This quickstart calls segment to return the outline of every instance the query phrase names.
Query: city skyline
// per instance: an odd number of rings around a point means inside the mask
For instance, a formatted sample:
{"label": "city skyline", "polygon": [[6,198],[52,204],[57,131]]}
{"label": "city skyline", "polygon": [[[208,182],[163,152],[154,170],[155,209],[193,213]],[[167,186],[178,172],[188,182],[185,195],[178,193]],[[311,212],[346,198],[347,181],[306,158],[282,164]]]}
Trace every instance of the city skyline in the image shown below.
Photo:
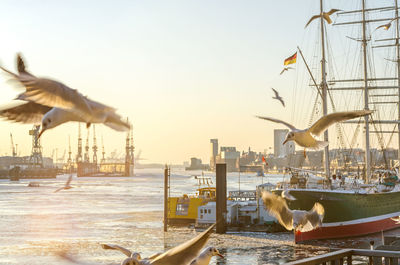
{"label": "city skyline", "polygon": [[[256,119],[254,115],[265,115],[278,117],[306,127],[309,117],[308,109],[298,112],[299,105],[292,90],[298,78],[295,71],[280,75],[284,59],[296,52],[296,46],[318,30],[316,23],[304,30],[305,23],[319,8],[315,0],[275,2],[269,1],[173,1],[168,3],[161,1],[117,1],[117,4],[105,1],[74,1],[62,2],[42,1],[38,3],[27,1],[4,1],[0,14],[0,21],[7,26],[2,29],[3,41],[0,45],[0,64],[14,72],[16,53],[21,51],[29,71],[38,76],[51,77],[93,99],[117,108],[119,113],[128,117],[132,121],[135,148],[150,162],[179,164],[196,156],[208,162],[210,157],[209,139],[218,138],[222,146],[235,146],[239,150],[245,150],[249,147],[258,152],[273,146],[273,130],[285,127]],[[68,138],[71,138],[72,152],[76,153],[78,126],[75,122],[45,132],[42,137],[42,144],[46,157],[57,147],[59,154],[68,149]],[[9,134],[12,133],[22,155],[30,154],[32,140],[27,133],[32,126],[0,121],[2,125],[0,154],[11,153]],[[126,135],[99,125],[96,129],[98,146],[103,135],[105,150],[108,154],[116,149],[123,153]],[[18,92],[7,81],[7,75],[2,75],[2,93],[1,106],[8,105]],[[286,108],[273,98],[271,87],[275,87],[286,102]],[[346,0],[325,3],[327,9],[346,6]],[[309,86],[306,93],[301,98],[309,97],[314,91]],[[86,139],[86,131],[82,123],[82,137]],[[299,61],[294,67],[301,68]]]}

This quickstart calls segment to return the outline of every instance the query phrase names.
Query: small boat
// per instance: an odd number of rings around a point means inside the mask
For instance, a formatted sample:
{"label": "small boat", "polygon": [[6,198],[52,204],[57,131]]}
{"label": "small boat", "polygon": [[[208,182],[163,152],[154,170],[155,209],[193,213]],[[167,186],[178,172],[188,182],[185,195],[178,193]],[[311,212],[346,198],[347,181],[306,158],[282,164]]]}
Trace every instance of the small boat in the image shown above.
{"label": "small boat", "polygon": [[[216,201],[216,187],[211,187],[212,181],[210,177],[199,176],[195,176],[198,182],[198,188],[196,194],[192,196],[185,194],[179,197],[168,197],[168,223],[171,225],[186,225],[193,224],[196,222],[198,215],[198,207],[206,204],[209,202]],[[206,187],[201,187],[202,185],[206,185]]]}
{"label": "small boat", "polygon": [[40,183],[38,182],[29,182],[28,187],[40,187]]}

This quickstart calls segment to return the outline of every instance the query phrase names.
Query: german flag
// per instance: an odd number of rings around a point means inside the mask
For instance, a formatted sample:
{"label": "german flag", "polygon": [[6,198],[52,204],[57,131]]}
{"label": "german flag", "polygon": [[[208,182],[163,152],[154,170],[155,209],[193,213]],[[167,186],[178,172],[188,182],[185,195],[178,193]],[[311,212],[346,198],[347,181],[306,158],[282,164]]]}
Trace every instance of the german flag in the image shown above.
{"label": "german flag", "polygon": [[284,60],[284,65],[287,65],[296,63],[297,57],[297,51],[295,54],[291,56]]}

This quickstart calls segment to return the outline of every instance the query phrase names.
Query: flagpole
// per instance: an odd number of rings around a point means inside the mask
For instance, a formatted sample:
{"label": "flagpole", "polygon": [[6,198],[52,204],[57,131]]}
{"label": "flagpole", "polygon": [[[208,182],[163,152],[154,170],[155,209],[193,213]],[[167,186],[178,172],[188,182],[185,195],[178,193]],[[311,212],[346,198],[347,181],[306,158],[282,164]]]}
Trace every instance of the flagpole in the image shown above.
{"label": "flagpole", "polygon": [[315,79],[306,61],[300,48],[299,47],[298,45],[297,48],[299,51],[302,58],[309,73],[316,89],[319,94],[321,97],[322,99],[323,97],[323,96],[320,90],[318,85],[317,84]]}

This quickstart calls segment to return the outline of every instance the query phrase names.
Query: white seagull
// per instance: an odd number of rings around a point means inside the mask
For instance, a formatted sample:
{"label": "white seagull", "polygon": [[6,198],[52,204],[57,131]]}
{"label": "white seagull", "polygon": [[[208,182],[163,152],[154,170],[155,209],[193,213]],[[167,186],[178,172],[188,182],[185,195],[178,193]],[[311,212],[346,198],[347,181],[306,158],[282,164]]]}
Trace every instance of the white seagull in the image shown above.
{"label": "white seagull", "polygon": [[71,185],[70,187],[70,183],[72,179],[72,175],[71,174],[63,187],[59,188],[58,189],[54,191],[54,193],[62,190],[65,189],[65,190],[73,188],[72,187]]}
{"label": "white seagull", "polygon": [[279,100],[284,107],[285,107],[285,104],[283,98],[279,95],[278,91],[277,91],[273,88],[271,88],[275,94],[275,95],[276,96],[271,98]]}
{"label": "white seagull", "polygon": [[26,101],[27,103],[14,107],[0,110],[0,116],[14,121],[26,123],[36,123],[41,120],[42,128],[39,137],[45,130],[53,128],[63,123],[70,121],[76,121],[85,122],[89,128],[91,123],[103,123],[107,126],[118,131],[126,131],[130,129],[130,124],[122,120],[114,108],[102,104],[96,101],[91,100],[75,90],[57,81],[45,78],[39,78],[26,71],[24,62],[18,53],[17,58],[18,75],[0,66],[1,69],[9,74],[24,86],[26,91],[18,95],[16,99]]}
{"label": "white seagull", "polygon": [[262,196],[265,208],[269,211],[269,213],[279,220],[277,221],[288,230],[293,230],[303,232],[311,231],[318,227],[322,225],[324,214],[324,210],[323,206],[319,202],[315,203],[313,207],[310,211],[300,210],[293,210],[289,209],[285,200],[285,199],[280,196],[275,195],[269,192],[263,191]]}
{"label": "white seagull", "polygon": [[[322,17],[326,20],[329,25],[330,23],[331,25],[332,21],[330,17],[330,15],[331,15],[336,12],[342,10],[336,9],[332,9],[328,12],[324,12],[322,13]],[[305,28],[315,19],[321,17],[320,13],[319,15],[315,15],[312,17],[310,19],[305,26]]]}
{"label": "white seagull", "polygon": [[258,118],[271,121],[276,123],[280,123],[286,125],[291,131],[287,135],[285,141],[282,143],[284,144],[289,141],[293,141],[297,143],[301,147],[313,149],[317,150],[322,148],[330,144],[326,141],[319,141],[314,138],[314,136],[318,136],[322,133],[331,125],[335,123],[371,114],[373,112],[369,110],[359,110],[357,111],[352,111],[332,113],[322,117],[310,127],[306,129],[302,130],[298,129],[292,125],[284,121],[278,119],[267,117],[259,116],[255,116]]}
{"label": "white seagull", "polygon": [[[118,250],[125,254],[125,255],[129,257],[121,262],[121,265],[186,265],[198,258],[199,253],[206,243],[212,231],[215,226],[215,223],[205,231],[190,240],[183,243],[163,253],[158,253],[151,256],[147,258],[142,259],[140,254],[130,251],[124,248],[117,245],[102,244],[103,249],[109,249]],[[203,265],[203,263],[195,263],[193,264]]]}

